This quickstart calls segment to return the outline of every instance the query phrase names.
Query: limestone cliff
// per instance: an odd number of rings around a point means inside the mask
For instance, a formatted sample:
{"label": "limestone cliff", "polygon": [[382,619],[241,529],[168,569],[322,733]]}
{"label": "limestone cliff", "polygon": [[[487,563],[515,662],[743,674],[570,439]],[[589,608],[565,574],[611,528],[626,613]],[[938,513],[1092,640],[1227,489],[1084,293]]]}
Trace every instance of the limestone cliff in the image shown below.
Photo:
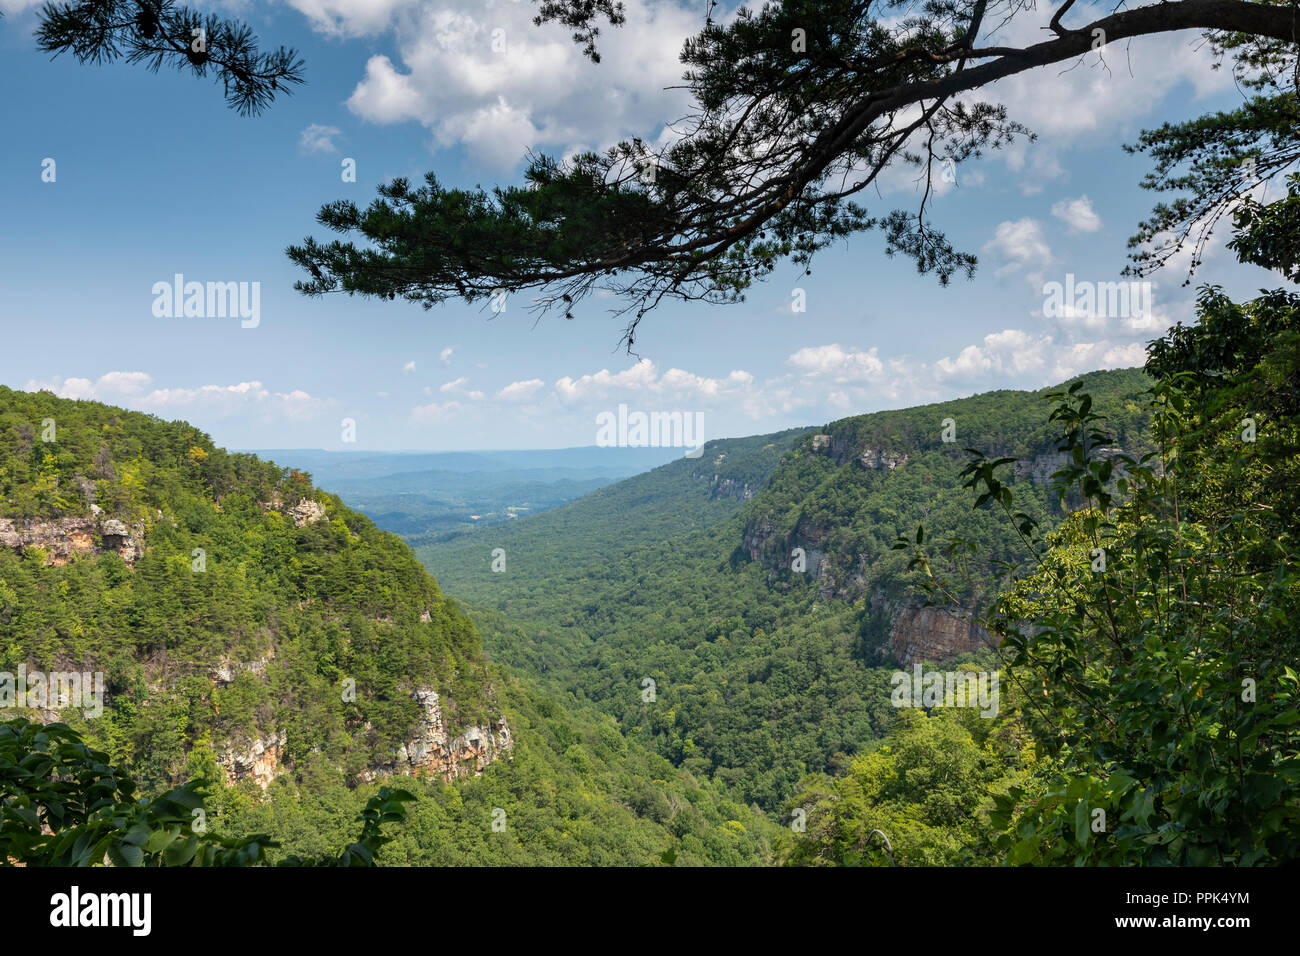
{"label": "limestone cliff", "polygon": [[471,726],[453,738],[445,721],[439,695],[433,689],[423,688],[413,694],[421,706],[422,714],[411,738],[398,746],[391,761],[378,764],[361,774],[361,780],[368,781],[384,775],[439,776],[447,783],[464,776],[478,776],[486,766],[513,749],[513,738],[505,716],[498,715],[490,719],[487,727]]}
{"label": "limestone cliff", "polygon": [[117,553],[126,563],[133,563],[143,552],[144,522],[128,525],[124,521],[96,514],[58,518],[13,519],[0,517],[0,545],[21,551],[33,547],[42,549],[46,554],[46,565],[62,566],[78,555],[92,556],[108,552]]}

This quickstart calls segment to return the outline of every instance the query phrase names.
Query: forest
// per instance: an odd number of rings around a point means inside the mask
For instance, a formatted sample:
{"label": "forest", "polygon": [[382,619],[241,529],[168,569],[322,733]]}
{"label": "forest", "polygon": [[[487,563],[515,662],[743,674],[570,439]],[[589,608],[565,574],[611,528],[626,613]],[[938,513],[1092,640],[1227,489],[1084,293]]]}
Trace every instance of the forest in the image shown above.
{"label": "forest", "polygon": [[[344,22],[347,10],[302,12],[317,53],[365,35],[364,77],[350,94],[323,82],[313,108],[349,110],[356,139],[379,142],[378,126],[418,119],[421,150],[459,149],[453,165],[409,172],[425,162],[395,135],[359,186],[348,132],[311,120],[266,141],[298,143],[296,177],[310,158],[329,165],[327,178],[292,196],[295,239],[240,262],[276,259],[283,288],[268,288],[266,321],[136,326],[131,306],[101,320],[99,298],[49,308],[69,261],[98,298],[119,276],[158,252],[163,263],[258,242],[288,219],[229,227],[301,186],[269,172],[291,161],[273,152],[201,215],[159,225],[157,195],[186,194],[229,170],[150,156],[145,184],[122,188],[144,220],[116,260],[108,239],[82,251],[51,245],[52,209],[91,215],[112,201],[85,180],[67,207],[77,162],[40,162],[41,202],[9,247],[20,310],[7,316],[0,392],[0,867],[1218,867],[1293,865],[1300,858],[1300,50],[1296,6],[1266,0],[1172,0],[1120,7],[982,1],[773,0],[752,8],[714,5],[674,49],[686,115],[643,138],[623,132],[646,113],[579,139],[520,146],[582,124],[515,113],[494,85],[513,72],[472,60],[464,97],[510,118],[509,138],[476,113],[438,125],[444,102],[416,89],[421,58],[372,54],[370,25]],[[454,429],[464,442],[545,433],[549,415],[615,401],[618,385],[671,401],[738,394],[747,411],[770,415],[766,433],[707,440],[700,454],[642,470],[586,459],[532,473],[501,457],[489,471],[429,469],[314,477],[310,468],[221,447],[208,423],[295,440],[315,414],[358,414],[393,449]],[[1112,79],[1117,48],[1163,65],[1159,122],[1114,117],[1088,129],[1116,137],[1157,200],[1128,238],[1125,277],[1194,289],[1167,298],[1187,308],[1153,316],[1098,315],[1058,301],[1024,310],[1024,290],[1073,265],[1055,253],[1035,218],[976,221],[1039,202],[1058,251],[1113,242],[1087,195],[1034,200],[1081,141],[1058,122],[1059,151],[1028,154],[1035,133],[1015,117],[1027,100],[1050,127],[1069,99],[1037,94],[1080,65]],[[241,18],[199,12],[173,0],[73,0],[20,8],[33,47],[79,69],[115,65],[213,82],[219,111],[250,122],[301,91],[310,73],[295,47],[263,46]],[[625,52],[656,32],[618,0],[538,0],[531,21],[566,84],[608,56],[610,33],[638,30]],[[889,299],[905,278],[892,266],[871,272],[842,247],[875,233],[885,258],[902,260],[943,289],[991,258],[998,302],[927,299],[916,285],[904,307]],[[603,302],[619,328],[620,371],[544,364],[588,345],[574,319]],[[95,707],[25,696],[31,673],[102,675]],[[151,373],[112,371],[95,353],[95,380],[41,362],[38,352],[98,351],[153,363]],[[182,110],[120,92],[117,134],[146,130]],[[463,305],[491,311],[435,343],[409,315]],[[794,306],[831,256],[839,304],[810,315]],[[711,373],[640,361],[639,349],[709,353]],[[990,168],[1004,178],[967,206],[940,204],[959,166],[964,190],[987,185]],[[638,98],[627,82],[605,84],[582,119]],[[236,143],[234,129],[196,112],[173,148],[212,130]],[[1127,210],[1120,173],[1073,169]],[[523,311],[549,338],[487,338]],[[480,388],[476,377],[507,350],[502,382]],[[755,349],[769,336],[791,345],[784,363]],[[302,389],[284,368],[313,365],[315,390]],[[204,362],[224,363],[229,385],[206,384]],[[381,347],[419,338],[420,362]],[[801,285],[747,301],[788,273]],[[1234,291],[1196,274],[1212,259]],[[955,687],[997,688],[974,707]],[[967,220],[940,230],[939,212],[967,209]],[[1200,81],[1227,76],[1202,110]],[[194,423],[140,408],[195,409]]]}

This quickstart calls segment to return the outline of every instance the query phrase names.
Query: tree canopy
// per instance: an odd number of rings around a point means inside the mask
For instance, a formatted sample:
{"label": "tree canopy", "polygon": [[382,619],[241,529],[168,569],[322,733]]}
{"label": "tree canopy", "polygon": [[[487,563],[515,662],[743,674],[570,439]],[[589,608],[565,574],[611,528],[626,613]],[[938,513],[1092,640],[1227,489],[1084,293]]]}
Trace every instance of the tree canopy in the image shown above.
{"label": "tree canopy", "polygon": [[[379,197],[364,209],[347,199],[324,205],[319,224],[348,238],[290,246],[287,254],[309,274],[295,286],[308,296],[337,291],[434,305],[456,296],[470,301],[501,293],[534,289],[536,308],[564,310],[597,290],[615,293],[628,323],[623,337],[630,348],[642,317],[665,299],[733,302],[784,259],[808,269],[817,251],[865,230],[881,231],[887,256],[902,254],[940,281],[974,273],[976,257],[955,247],[930,221],[928,187],[916,208],[875,211],[858,198],[893,166],[911,167],[928,176],[939,159],[968,160],[1032,134],[1000,105],[982,98],[992,82],[1084,56],[1105,45],[1184,30],[1201,30],[1251,99],[1238,110],[1147,131],[1132,149],[1150,153],[1155,168],[1143,185],[1179,196],[1158,206],[1133,238],[1132,271],[1144,274],[1161,265],[1188,240],[1198,253],[1216,220],[1240,207],[1258,183],[1282,173],[1296,161],[1297,11],[1293,5],[1233,0],[1176,0],[1121,10],[1090,20],[1066,0],[1051,17],[1049,39],[1019,47],[988,43],[988,36],[1029,9],[1021,3],[980,0],[928,0],[920,6],[895,0],[785,0],[739,11],[729,23],[708,22],[680,53],[694,112],[674,126],[672,142],[658,150],[639,138],[563,160],[532,154],[521,186],[463,189],[445,186],[430,172],[419,186],[401,177],[379,187]],[[543,3],[543,16],[574,26],[575,36],[594,50],[596,19],[619,22],[618,5],[588,0]],[[1246,206],[1245,215],[1274,216],[1278,211]]]}

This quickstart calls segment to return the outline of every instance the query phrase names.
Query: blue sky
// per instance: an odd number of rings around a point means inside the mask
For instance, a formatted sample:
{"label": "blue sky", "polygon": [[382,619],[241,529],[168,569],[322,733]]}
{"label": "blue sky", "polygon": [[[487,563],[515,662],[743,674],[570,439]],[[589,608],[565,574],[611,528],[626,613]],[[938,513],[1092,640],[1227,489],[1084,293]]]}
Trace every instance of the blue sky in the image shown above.
{"label": "blue sky", "polygon": [[[367,203],[379,182],[434,170],[447,183],[516,182],[528,145],[554,152],[603,147],[625,135],[657,140],[687,102],[673,90],[680,39],[701,25],[703,4],[630,1],[628,26],[605,34],[601,65],[586,62],[561,28],[534,28],[527,0],[297,0],[216,5],[245,18],[266,45],[295,45],[306,59],[307,84],[254,119],[231,113],[213,82],[125,65],[86,67],[35,52],[35,3],[0,0],[0,84],[7,93],[0,173],[0,383],[101,400],[193,422],[228,447],[359,449],[544,448],[594,444],[596,415],[626,402],[632,409],[701,412],[707,438],[752,434],[1003,387],[1038,387],[1090,369],[1141,364],[1141,344],[1176,319],[1190,320],[1193,291],[1178,264],[1154,278],[1153,309],[1143,322],[1097,314],[1044,315],[1044,283],[1118,281],[1127,239],[1155,199],[1137,187],[1147,163],[1120,150],[1140,129],[1240,102],[1229,75],[1213,71],[1195,33],[1180,34],[1105,52],[1108,70],[1091,58],[1068,72],[1055,67],[1003,81],[992,90],[1040,139],[955,169],[955,183],[936,182],[935,220],[961,247],[982,257],[976,280],[942,288],[901,260],[887,260],[870,232],[819,258],[810,277],[787,265],[735,307],[665,306],[645,320],[632,357],[617,348],[622,325],[599,299],[582,303],[573,320],[534,317],[519,296],[500,315],[458,303],[435,308],[333,296],[308,300],[291,289],[298,276],[282,249],[313,233],[319,205],[341,197]],[[155,317],[153,285],[178,273],[189,281],[260,282],[260,321]],[[1281,280],[1235,262],[1218,237],[1198,278],[1245,296]],[[914,203],[919,186],[904,172],[867,200],[880,212]],[[1014,23],[1002,39],[1038,38],[1049,9]],[[341,162],[356,160],[357,183],[341,182]],[[355,444],[342,442],[344,418],[356,421]],[[56,181],[42,182],[44,159],[55,160]],[[505,52],[492,51],[493,30],[504,30]],[[791,309],[796,287],[806,296],[806,312]]]}

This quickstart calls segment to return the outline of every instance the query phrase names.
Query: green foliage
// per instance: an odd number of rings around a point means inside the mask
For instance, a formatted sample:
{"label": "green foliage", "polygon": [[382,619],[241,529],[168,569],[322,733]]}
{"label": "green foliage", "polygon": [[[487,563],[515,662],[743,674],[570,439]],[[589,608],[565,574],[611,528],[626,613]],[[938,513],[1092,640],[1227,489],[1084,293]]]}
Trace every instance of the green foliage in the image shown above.
{"label": "green foliage", "polygon": [[[980,502],[992,500],[1023,535],[1034,569],[995,603],[987,618],[989,628],[1002,636],[1007,673],[1023,692],[1026,721],[1045,757],[1032,779],[1000,796],[991,819],[1002,832],[998,845],[1007,862],[1133,865],[1257,865],[1292,861],[1300,851],[1300,685],[1293,665],[1300,651],[1293,624],[1300,607],[1296,512],[1290,502],[1297,463],[1295,355],[1300,313],[1295,297],[1279,291],[1237,307],[1209,288],[1201,296],[1201,322],[1194,328],[1177,327],[1151,348],[1153,435],[1159,450],[1138,458],[1111,452],[1102,417],[1078,385],[1051,395],[1067,461],[1053,477],[1058,500],[1079,503],[1061,527],[1044,537],[1012,509],[1015,495],[995,474],[1010,462],[978,454],[965,473]],[[916,562],[928,567],[918,534]]]}
{"label": "green foliage", "polygon": [[[192,741],[202,738],[238,748],[273,731],[287,732],[286,757],[294,761],[317,749],[358,770],[408,737],[420,712],[412,691],[431,687],[452,703],[446,713],[452,732],[485,723],[494,710],[487,664],[470,621],[448,601],[401,541],[311,486],[310,477],[246,455],[228,454],[191,426],[95,404],[0,389],[0,515],[22,519],[93,518],[92,505],[142,530],[143,553],[130,566],[111,549],[96,547],[62,564],[0,548],[0,665],[11,672],[22,662],[31,669],[101,671],[107,676],[107,710],[99,720],[67,719],[133,769],[144,788],[154,792],[178,781]],[[299,526],[288,510],[304,500],[324,508],[325,519]],[[354,700],[343,699],[346,680],[355,682]]]}
{"label": "green foliage", "polygon": [[[939,405],[856,417],[827,425],[828,450],[813,452],[813,430],[708,443],[700,460],[681,460],[518,523],[419,542],[419,555],[452,592],[465,598],[493,657],[562,697],[590,703],[615,718],[622,733],[700,779],[715,781],[770,814],[778,813],[805,774],[837,772],[887,732],[896,713],[890,705],[886,644],[892,605],[916,600],[906,557],[889,549],[899,532],[936,519],[999,556],[1013,554],[1017,538],[989,512],[972,513],[958,479],[963,459],[959,446],[941,441],[942,418],[953,415],[962,441],[1001,435],[1008,452],[1053,452],[1051,429],[1038,420],[1039,394],[1005,391]],[[1135,446],[1144,442],[1141,394],[1148,380],[1136,370],[1091,375],[1106,406],[1128,425]],[[820,580],[788,571],[790,549],[799,544],[824,550],[831,566]],[[863,468],[851,454],[837,461],[829,451],[839,447],[906,453],[912,457],[894,470]],[[1003,572],[988,562],[960,598],[992,600]],[[1042,522],[1060,520],[1045,487],[1026,479],[1017,484],[1038,497]],[[491,573],[490,552],[497,546],[507,551],[507,572]],[[655,681],[656,701],[642,699],[645,679]],[[722,492],[754,494],[747,502]]]}
{"label": "green foliage", "polygon": [[[151,799],[136,796],[136,783],[111,763],[108,754],[88,747],[77,733],[64,724],[39,725],[20,718],[0,723],[0,866],[253,866],[267,863],[267,851],[279,845],[264,834],[225,838],[209,831],[203,783],[187,782]],[[382,825],[404,821],[403,803],[415,798],[405,791],[382,788],[367,803],[358,820],[364,824],[360,836],[337,854],[318,858],[287,857],[282,866],[372,866],[375,852],[388,841]]]}
{"label": "green foliage", "polygon": [[1019,747],[1017,716],[1004,710],[993,722],[958,707],[933,711],[905,710],[890,732],[868,751],[854,758],[844,775],[834,778],[816,774],[805,779],[790,799],[786,812],[792,819],[799,810],[803,829],[794,831],[788,865],[988,865],[996,861],[996,850],[990,836],[989,815],[994,806],[991,792],[1000,792],[1021,776],[1024,757]]}

